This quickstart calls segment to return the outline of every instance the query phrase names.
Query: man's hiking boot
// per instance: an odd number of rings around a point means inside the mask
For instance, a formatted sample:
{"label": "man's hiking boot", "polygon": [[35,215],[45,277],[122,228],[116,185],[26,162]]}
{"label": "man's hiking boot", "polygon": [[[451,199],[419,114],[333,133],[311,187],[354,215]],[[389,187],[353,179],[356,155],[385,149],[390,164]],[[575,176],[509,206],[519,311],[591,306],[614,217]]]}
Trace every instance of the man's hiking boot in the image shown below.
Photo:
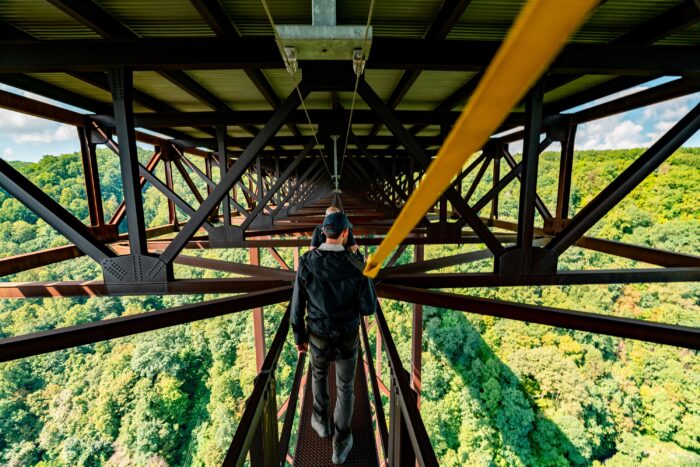
{"label": "man's hiking boot", "polygon": [[321,438],[327,438],[331,436],[331,428],[330,423],[328,419],[325,420],[325,422],[317,420],[316,416],[312,415],[311,419],[311,423],[312,427],[317,434]]}
{"label": "man's hiking boot", "polygon": [[332,462],[335,464],[343,464],[345,461],[353,445],[353,438],[352,433],[349,433],[345,439],[339,442],[334,439],[333,446],[333,451]]}

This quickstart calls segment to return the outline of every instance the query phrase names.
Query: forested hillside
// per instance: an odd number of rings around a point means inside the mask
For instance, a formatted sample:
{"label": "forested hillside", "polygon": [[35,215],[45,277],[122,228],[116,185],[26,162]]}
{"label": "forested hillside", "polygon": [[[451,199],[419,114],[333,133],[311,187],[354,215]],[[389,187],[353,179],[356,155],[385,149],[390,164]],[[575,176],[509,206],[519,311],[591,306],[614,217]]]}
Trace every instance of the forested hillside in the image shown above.
{"label": "forested hillside", "polygon": [[[442,465],[515,465],[700,466],[700,362],[698,352],[428,307],[425,311],[422,413]],[[133,466],[220,465],[256,376],[250,313],[237,314],[7,363],[0,364],[0,464],[55,466],[92,465]],[[682,148],[588,233],[596,236],[700,255],[700,149]],[[694,326],[700,326],[700,286],[696,283],[671,284],[465,289],[461,293]],[[0,338],[198,301],[214,296],[155,296],[149,297],[0,300]],[[12,163],[15,167],[82,220],[88,217],[79,154],[46,157],[37,163]],[[0,189],[0,257],[66,244],[66,240]],[[572,193],[573,211],[579,210],[643,150],[576,152]],[[12,281],[91,279],[100,277],[100,269],[84,257],[5,278]],[[637,266],[634,262],[573,247],[559,263],[562,269],[624,268]],[[403,360],[409,365],[411,306],[386,300],[383,306]],[[110,215],[120,201],[120,178],[117,158],[105,150],[98,156],[106,215]],[[547,152],[541,156],[538,191],[547,204],[554,207],[559,154]],[[150,226],[167,223],[166,199],[150,188],[145,191],[145,214]],[[291,342],[286,346],[278,376],[280,399],[287,394],[295,355]],[[500,217],[513,220],[517,212],[517,183],[501,195]],[[427,246],[427,259],[480,248],[473,246]],[[247,249],[191,253],[229,260],[247,261]],[[265,307],[269,343],[284,306]],[[222,274],[176,266],[176,277],[218,277]],[[444,271],[489,270],[488,261],[451,268]],[[491,185],[488,174],[474,199]],[[274,267],[273,259],[263,253],[263,264]],[[400,261],[410,261],[413,252],[409,248]],[[179,178],[177,193],[188,191]],[[291,251],[280,251],[291,262]]]}

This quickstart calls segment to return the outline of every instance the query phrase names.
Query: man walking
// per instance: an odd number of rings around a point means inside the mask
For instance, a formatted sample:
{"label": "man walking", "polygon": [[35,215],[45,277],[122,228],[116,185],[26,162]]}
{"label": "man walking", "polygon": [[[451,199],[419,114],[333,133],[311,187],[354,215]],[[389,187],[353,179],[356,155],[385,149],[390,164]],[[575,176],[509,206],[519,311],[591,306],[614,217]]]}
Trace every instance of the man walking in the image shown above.
{"label": "man walking", "polygon": [[[323,225],[319,225],[314,228],[310,249],[315,249],[322,245],[325,241],[326,237],[323,231]],[[345,247],[350,251],[354,253],[358,252],[359,248],[357,244],[351,228],[349,228],[347,241]],[[336,212],[341,212],[337,206],[331,205],[325,211],[326,216]]]}
{"label": "man walking", "polygon": [[[327,438],[332,434],[328,411],[328,369],[331,362],[335,360],[337,394],[333,420],[335,431],[333,438],[333,463],[342,465],[352,447],[351,423],[354,401],[354,380],[358,349],[360,316],[373,314],[376,310],[377,300],[373,284],[369,278],[363,276],[357,257],[346,252],[345,247],[351,226],[344,213],[333,212],[326,216],[322,226],[326,239],[319,247],[308,252],[300,258],[291,305],[291,321],[296,344],[299,352],[306,352],[310,346],[312,370],[313,410],[311,425],[321,438]],[[304,317],[308,310],[308,316],[305,324]]]}

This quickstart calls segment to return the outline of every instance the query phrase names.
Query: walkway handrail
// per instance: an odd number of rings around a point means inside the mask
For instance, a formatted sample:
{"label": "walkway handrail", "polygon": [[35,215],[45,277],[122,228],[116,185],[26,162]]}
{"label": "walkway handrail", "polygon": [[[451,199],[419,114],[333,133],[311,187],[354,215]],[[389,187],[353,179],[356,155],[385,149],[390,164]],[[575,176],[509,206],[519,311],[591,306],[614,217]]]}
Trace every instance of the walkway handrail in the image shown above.
{"label": "walkway handrail", "polygon": [[[231,444],[222,465],[227,466],[240,466],[244,464],[249,451],[253,448],[265,458],[264,465],[272,465],[272,459],[277,463],[280,456],[277,446],[280,441],[277,437],[277,414],[274,408],[276,401],[275,380],[274,375],[289,329],[290,309],[288,305],[259,373],[255,380],[253,391],[248,401]],[[252,446],[255,437],[260,433],[260,423],[266,424],[263,434],[262,446]],[[296,396],[293,391],[290,397],[296,400]],[[288,411],[292,409],[290,400]],[[303,367],[303,363],[297,364]],[[288,437],[285,445],[288,445]]]}
{"label": "walkway handrail", "polygon": [[[382,446],[382,450],[385,460],[388,455],[388,440],[389,436],[382,400],[375,368],[374,367],[365,321],[364,318],[361,322],[362,341],[364,348],[364,354],[367,358],[367,363],[374,401],[374,406],[377,425],[377,429],[379,433]],[[376,357],[380,360],[380,355]]]}
{"label": "walkway handrail", "polygon": [[[421,467],[427,466],[431,467],[439,465],[417,405],[415,394],[410,385],[407,373],[402,364],[397,350],[380,306],[378,304],[376,315],[376,321],[378,330],[381,334],[391,373],[392,401],[396,395],[400,406],[401,421],[405,426],[416,460]],[[402,430],[401,423],[396,419],[397,415],[392,409],[391,416],[395,418],[391,422],[392,428],[389,443],[389,450],[393,453],[388,461],[393,464],[397,462],[393,457],[402,455],[401,451],[401,440],[396,438]],[[378,391],[375,377],[373,384],[373,391]]]}
{"label": "walkway handrail", "polygon": [[284,465],[289,451],[289,443],[293,427],[296,411],[296,407],[299,397],[299,391],[306,361],[306,353],[300,353],[298,359],[293,382],[286,411],[279,443],[280,465]]}

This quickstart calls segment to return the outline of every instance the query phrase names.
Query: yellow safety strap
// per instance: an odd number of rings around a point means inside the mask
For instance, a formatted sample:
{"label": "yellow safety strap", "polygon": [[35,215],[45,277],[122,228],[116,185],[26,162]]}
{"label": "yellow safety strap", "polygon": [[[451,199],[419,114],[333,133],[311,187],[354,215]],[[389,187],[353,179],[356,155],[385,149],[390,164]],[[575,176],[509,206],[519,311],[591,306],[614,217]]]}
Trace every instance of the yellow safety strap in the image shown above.
{"label": "yellow safety strap", "polygon": [[364,272],[367,277],[375,278],[383,262],[400,243],[413,229],[449,186],[451,181],[461,170],[465,162],[484,145],[514,107],[547,68],[572,34],[597,4],[600,0],[530,0],[525,6],[486,71],[477,88],[416,189],[405,205],[375,254],[369,256]]}

